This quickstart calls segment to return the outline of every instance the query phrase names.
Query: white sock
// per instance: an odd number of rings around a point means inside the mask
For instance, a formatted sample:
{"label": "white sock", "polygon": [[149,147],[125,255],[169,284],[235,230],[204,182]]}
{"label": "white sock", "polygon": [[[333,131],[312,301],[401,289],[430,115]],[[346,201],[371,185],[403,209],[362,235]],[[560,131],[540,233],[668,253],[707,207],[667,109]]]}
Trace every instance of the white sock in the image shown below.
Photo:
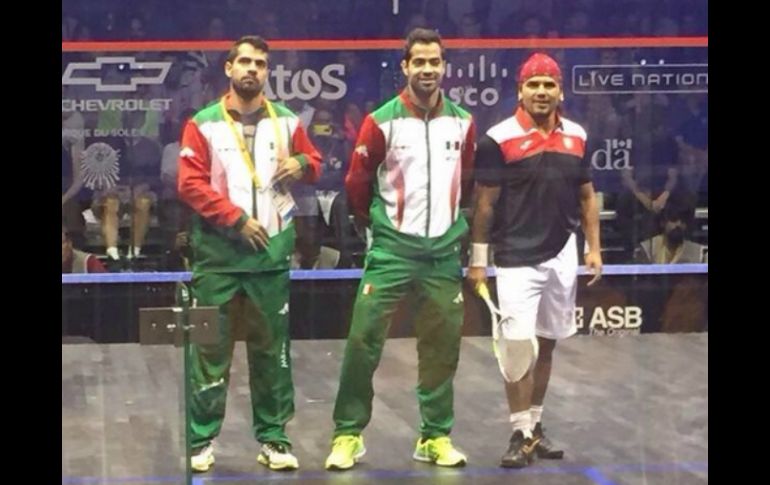
{"label": "white sock", "polygon": [[518,430],[522,431],[525,438],[532,438],[532,431],[531,414],[529,410],[527,410],[514,413],[510,414],[510,422],[512,426],[514,432]]}
{"label": "white sock", "polygon": [[543,405],[538,406],[532,405],[529,410],[531,417],[531,422],[533,431],[534,427],[541,421],[543,410]]}
{"label": "white sock", "polygon": [[140,256],[141,252],[141,246],[134,246],[133,249],[133,256],[136,257]]}
{"label": "white sock", "polygon": [[114,247],[109,247],[106,249],[106,253],[111,259],[115,260],[119,260],[120,258],[118,250],[118,248],[113,246]]}

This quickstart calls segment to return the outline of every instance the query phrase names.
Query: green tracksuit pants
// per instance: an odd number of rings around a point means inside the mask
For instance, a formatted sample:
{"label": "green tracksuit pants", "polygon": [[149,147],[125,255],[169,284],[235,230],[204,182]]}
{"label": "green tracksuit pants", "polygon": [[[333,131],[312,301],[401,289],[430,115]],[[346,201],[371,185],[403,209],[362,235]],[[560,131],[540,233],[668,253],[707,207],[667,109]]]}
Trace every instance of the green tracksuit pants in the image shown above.
{"label": "green tracksuit pants", "polygon": [[271,272],[255,273],[216,273],[196,274],[193,279],[193,294],[199,306],[218,305],[221,331],[219,343],[212,345],[192,345],[190,371],[193,388],[191,407],[192,435],[192,448],[204,446],[219,434],[224,419],[236,325],[245,333],[252,409],[253,434],[259,442],[276,442],[291,445],[285,433],[285,425],[294,415],[294,393],[291,370],[289,327],[289,273],[286,269]]}
{"label": "green tracksuit pants", "polygon": [[418,381],[416,391],[421,416],[420,433],[425,438],[433,438],[449,434],[454,423],[453,402],[453,380],[458,363],[463,316],[462,277],[460,260],[456,254],[438,259],[423,259],[405,258],[374,248],[367,255],[365,271],[359,286],[343,360],[340,383],[334,410],[335,436],[361,433],[370,420],[374,393],[372,379],[379,362],[394,312],[404,299],[417,316],[415,322],[418,356]]}

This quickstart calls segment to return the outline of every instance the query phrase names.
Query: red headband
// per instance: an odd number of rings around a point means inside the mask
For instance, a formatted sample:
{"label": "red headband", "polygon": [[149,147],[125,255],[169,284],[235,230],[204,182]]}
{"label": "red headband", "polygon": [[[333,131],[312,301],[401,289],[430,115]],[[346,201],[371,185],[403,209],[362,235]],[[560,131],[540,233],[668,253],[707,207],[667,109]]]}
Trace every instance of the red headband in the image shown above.
{"label": "red headband", "polygon": [[551,57],[545,54],[539,53],[534,53],[521,67],[518,78],[520,83],[522,83],[528,79],[535,76],[548,76],[560,81],[562,78],[560,69],[556,61]]}

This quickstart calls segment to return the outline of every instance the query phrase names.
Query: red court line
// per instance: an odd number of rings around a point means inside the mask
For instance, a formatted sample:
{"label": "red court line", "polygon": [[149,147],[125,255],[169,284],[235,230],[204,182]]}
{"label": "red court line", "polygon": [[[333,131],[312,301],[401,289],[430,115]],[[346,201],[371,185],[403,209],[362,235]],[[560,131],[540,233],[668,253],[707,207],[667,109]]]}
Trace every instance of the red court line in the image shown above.
{"label": "red court line", "polygon": [[[443,42],[447,48],[491,49],[538,48],[595,48],[599,47],[612,48],[649,47],[708,47],[708,36],[704,37],[625,37],[603,38],[545,38],[523,39],[519,38],[481,39],[444,39]],[[153,41],[131,42],[62,42],[62,52],[152,51],[227,50],[232,45],[232,41]],[[403,39],[381,39],[359,40],[342,39],[338,40],[269,40],[270,50],[385,50],[402,49],[404,45]]]}

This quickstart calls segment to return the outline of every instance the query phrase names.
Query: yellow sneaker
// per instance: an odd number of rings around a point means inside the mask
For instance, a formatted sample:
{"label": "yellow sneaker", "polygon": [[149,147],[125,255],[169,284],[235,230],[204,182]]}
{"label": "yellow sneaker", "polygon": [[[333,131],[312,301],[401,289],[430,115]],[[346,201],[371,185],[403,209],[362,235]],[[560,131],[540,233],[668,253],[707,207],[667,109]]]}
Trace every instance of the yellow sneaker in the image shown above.
{"label": "yellow sneaker", "polygon": [[457,467],[464,466],[467,462],[467,457],[453,446],[451,439],[447,436],[443,436],[434,439],[418,440],[415,451],[412,458],[417,461],[425,462],[447,467]]}
{"label": "yellow sneaker", "polygon": [[355,464],[366,452],[362,436],[358,435],[342,435],[335,438],[332,445],[332,450],[325,463],[326,470],[346,470],[352,468]]}

